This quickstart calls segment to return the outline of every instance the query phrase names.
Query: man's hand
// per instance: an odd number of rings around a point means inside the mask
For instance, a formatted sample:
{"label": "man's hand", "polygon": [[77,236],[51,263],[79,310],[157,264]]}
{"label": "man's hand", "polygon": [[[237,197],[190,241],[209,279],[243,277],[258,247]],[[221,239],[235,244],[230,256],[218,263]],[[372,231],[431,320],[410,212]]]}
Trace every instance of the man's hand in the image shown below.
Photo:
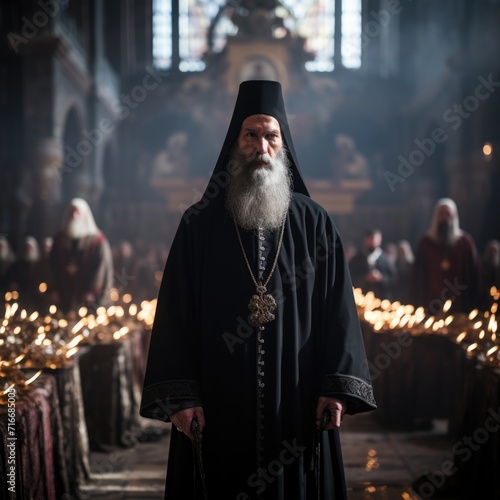
{"label": "man's hand", "polygon": [[346,404],[342,401],[336,398],[320,397],[318,403],[316,413],[316,422],[317,428],[319,428],[320,420],[323,413],[325,409],[329,411],[331,416],[330,422],[328,424],[325,428],[325,430],[329,430],[340,427],[341,422],[344,414],[346,410]]}
{"label": "man's hand", "polygon": [[191,431],[191,424],[195,415],[197,419],[199,424],[199,430],[201,434],[205,425],[204,412],[202,406],[197,406],[199,407],[188,408],[175,413],[171,415],[170,419],[179,432],[183,433],[191,439],[193,439],[193,435]]}

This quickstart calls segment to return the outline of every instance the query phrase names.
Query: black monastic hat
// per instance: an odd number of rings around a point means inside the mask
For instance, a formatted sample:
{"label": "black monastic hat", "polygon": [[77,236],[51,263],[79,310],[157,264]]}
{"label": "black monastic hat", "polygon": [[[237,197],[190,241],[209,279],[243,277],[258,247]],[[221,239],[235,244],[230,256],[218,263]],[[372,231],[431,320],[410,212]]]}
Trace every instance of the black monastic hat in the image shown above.
{"label": "black monastic hat", "polygon": [[265,114],[274,117],[280,124],[282,136],[291,165],[293,180],[293,191],[309,196],[309,193],[304,183],[299,167],[289,128],[282,92],[281,84],[275,81],[259,80],[249,80],[240,84],[234,111],[230,123],[228,131],[213,173],[211,181],[217,175],[226,171],[231,151],[239,135],[242,123],[247,117],[257,114]]}

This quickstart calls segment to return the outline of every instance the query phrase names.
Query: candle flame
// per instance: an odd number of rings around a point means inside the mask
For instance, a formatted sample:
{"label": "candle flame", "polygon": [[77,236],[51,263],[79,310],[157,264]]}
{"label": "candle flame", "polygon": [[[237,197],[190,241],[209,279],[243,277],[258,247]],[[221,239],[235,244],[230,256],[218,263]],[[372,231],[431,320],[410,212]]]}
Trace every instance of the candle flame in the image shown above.
{"label": "candle flame", "polygon": [[478,309],[476,309],[472,310],[469,314],[468,318],[470,319],[468,320],[473,320],[478,314]]}
{"label": "candle flame", "polygon": [[68,350],[65,355],[67,359],[71,358],[72,356],[78,352],[78,347],[74,347],[74,348]]}
{"label": "candle flame", "polygon": [[65,346],[70,349],[73,348],[79,344],[85,337],[81,334],[80,334],[76,336]]}
{"label": "candle flame", "polygon": [[494,333],[498,332],[497,331],[498,321],[497,323],[496,317],[493,313],[492,316],[490,318],[488,325],[488,330],[493,332]]}
{"label": "candle flame", "polygon": [[13,365],[20,363],[26,356],[26,354],[24,353],[22,353],[16,357],[12,362]]}
{"label": "candle flame", "polygon": [[71,333],[75,334],[82,329],[82,328],[85,324],[86,323],[84,318],[82,318],[74,325],[71,331]]}
{"label": "candle flame", "polygon": [[499,347],[500,346],[494,346],[488,350],[486,354],[488,356],[490,356],[497,351],[498,351]]}
{"label": "candle flame", "polygon": [[37,372],[31,377],[24,382],[24,386],[28,386],[36,380],[43,372],[43,370],[40,370]]}
{"label": "candle flame", "polygon": [[433,324],[434,320],[434,316],[432,316],[428,318],[424,324],[424,327],[428,329]]}
{"label": "candle flame", "polygon": [[477,342],[472,344],[467,347],[467,352],[469,353],[476,349],[478,346]]}
{"label": "candle flame", "polygon": [[0,392],[0,396],[4,396],[8,394],[15,386],[15,385],[13,382],[12,384],[8,386],[5,390],[1,391]]}

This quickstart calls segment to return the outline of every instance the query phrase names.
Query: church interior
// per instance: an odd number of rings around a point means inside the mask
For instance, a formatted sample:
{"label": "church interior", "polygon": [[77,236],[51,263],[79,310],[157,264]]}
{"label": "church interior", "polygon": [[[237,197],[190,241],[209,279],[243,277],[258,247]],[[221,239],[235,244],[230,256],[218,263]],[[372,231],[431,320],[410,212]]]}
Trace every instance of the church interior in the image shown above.
{"label": "church interior", "polygon": [[[189,207],[201,199],[224,139],[240,83],[248,79],[280,81],[295,149],[310,196],[332,215],[350,262],[356,301],[378,410],[346,418],[341,429],[348,495],[351,499],[500,498],[500,340],[496,337],[500,292],[500,0],[2,0],[0,8],[0,286],[3,320],[0,330],[1,497],[25,499],[163,498],[170,425],[140,417],[139,408],[150,334],[162,272],[178,225]],[[50,271],[55,249],[71,208],[90,211],[107,244],[109,296],[71,302],[53,289],[57,280]],[[424,267],[417,272],[423,236],[430,233],[440,199],[455,211],[456,234],[467,235],[473,262],[446,255],[438,264],[447,277],[431,295],[415,299],[416,274],[433,273]],[[378,288],[358,277],[356,262],[375,250],[366,240],[378,235],[377,249],[394,272],[389,284]]]}

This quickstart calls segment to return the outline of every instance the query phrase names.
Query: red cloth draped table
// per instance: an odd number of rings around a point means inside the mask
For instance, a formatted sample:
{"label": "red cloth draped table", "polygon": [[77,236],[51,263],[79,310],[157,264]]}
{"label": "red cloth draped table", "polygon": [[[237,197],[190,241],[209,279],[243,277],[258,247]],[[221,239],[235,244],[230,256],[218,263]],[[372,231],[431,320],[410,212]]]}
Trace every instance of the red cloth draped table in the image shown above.
{"label": "red cloth draped table", "polygon": [[78,358],[85,351],[85,347],[74,357],[74,365],[52,371],[56,380],[61,410],[62,432],[64,447],[63,451],[70,482],[71,493],[78,497],[78,486],[86,483],[90,477],[90,465],[89,460],[90,454],[87,429],[85,420],[83,399],[81,385]]}
{"label": "red cloth draped table", "polygon": [[[8,410],[6,405],[0,406],[0,421],[2,444],[0,463],[1,467],[1,498],[29,500],[56,500],[69,491],[69,478],[64,455],[64,441],[56,377],[43,373],[26,391],[16,393],[15,418],[15,441],[10,441],[7,420]],[[14,458],[7,446],[15,442],[15,493],[9,490],[7,460]]]}

